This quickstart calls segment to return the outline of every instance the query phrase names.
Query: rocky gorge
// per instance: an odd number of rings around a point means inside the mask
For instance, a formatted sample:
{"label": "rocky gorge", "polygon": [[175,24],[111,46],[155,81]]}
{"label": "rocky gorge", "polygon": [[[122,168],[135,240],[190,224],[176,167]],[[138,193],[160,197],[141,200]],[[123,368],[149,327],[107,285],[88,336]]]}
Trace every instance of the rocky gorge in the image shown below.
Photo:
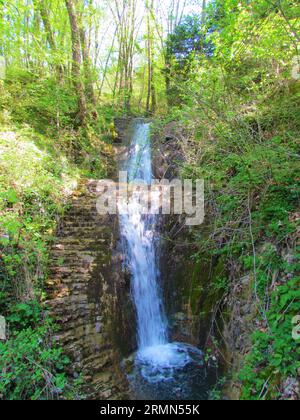
{"label": "rocky gorge", "polygon": [[[57,338],[73,361],[71,374],[75,377],[83,373],[84,393],[89,398],[106,400],[130,398],[131,393],[124,369],[124,363],[135,350],[137,345],[136,328],[136,316],[130,284],[130,273],[124,265],[124,255],[121,244],[119,221],[117,217],[112,215],[101,216],[97,213],[96,204],[99,192],[97,180],[84,182],[60,223],[55,244],[52,251],[52,274],[48,281],[48,303],[61,328]],[[235,267],[230,268],[224,259],[212,257],[204,251],[194,257],[197,250],[194,241],[195,230],[198,237],[205,239],[214,232],[214,227],[208,204],[204,224],[196,228],[185,227],[184,218],[175,215],[161,216],[159,222],[161,241],[160,269],[163,298],[169,323],[169,331],[172,341],[184,343],[198,347],[206,353],[207,367],[214,367],[218,372],[212,383],[225,399],[238,399],[240,395],[240,383],[231,376],[239,370],[244,359],[251,347],[250,335],[255,328],[257,309],[253,297],[253,278],[242,270]],[[158,179],[166,178],[170,180],[180,176],[179,167],[184,158],[185,136],[183,128],[173,123],[152,130],[153,174]],[[110,177],[117,179],[117,172],[128,153],[128,139],[132,135],[130,119],[124,118],[115,120],[115,129],[118,135],[115,141],[115,166]],[[229,278],[232,286],[229,291],[215,285],[224,277]],[[217,383],[226,373],[227,380]]]}

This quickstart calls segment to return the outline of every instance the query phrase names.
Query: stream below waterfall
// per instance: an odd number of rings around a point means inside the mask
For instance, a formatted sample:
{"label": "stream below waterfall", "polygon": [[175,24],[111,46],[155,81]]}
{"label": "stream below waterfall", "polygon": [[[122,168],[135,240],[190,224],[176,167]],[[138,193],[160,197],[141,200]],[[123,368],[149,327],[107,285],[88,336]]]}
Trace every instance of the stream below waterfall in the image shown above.
{"label": "stream below waterfall", "polygon": [[[215,379],[215,372],[210,372],[205,362],[205,356],[201,350],[185,343],[170,342],[168,321],[164,308],[159,264],[160,246],[160,238],[158,226],[158,216],[153,214],[145,214],[138,189],[130,188],[132,192],[126,204],[127,211],[119,213],[121,234],[127,266],[131,274],[131,289],[136,311],[137,339],[138,347],[137,351],[131,358],[131,368],[127,375],[131,390],[133,399],[168,400],[200,400],[207,399],[209,390]],[[140,120],[134,120],[128,156],[123,169],[128,175],[128,183],[133,185],[143,183],[147,186],[151,185],[153,179],[152,168],[151,132],[151,124]]]}

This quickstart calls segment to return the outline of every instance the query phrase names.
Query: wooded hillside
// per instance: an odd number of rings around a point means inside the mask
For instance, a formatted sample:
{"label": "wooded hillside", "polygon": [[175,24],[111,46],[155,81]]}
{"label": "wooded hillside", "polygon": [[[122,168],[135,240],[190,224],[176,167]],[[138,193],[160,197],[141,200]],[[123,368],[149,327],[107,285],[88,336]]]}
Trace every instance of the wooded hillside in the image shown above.
{"label": "wooded hillside", "polygon": [[[205,179],[210,234],[204,239],[196,228],[190,232],[195,249],[191,257],[196,265],[203,258],[221,262],[224,269],[211,288],[222,316],[228,321],[232,314],[229,303],[240,279],[248,279],[247,297],[254,306],[241,322],[247,322],[251,348],[238,355],[234,353],[224,374],[212,395],[213,399],[224,398],[224,383],[236,389],[235,398],[257,400],[299,399],[300,348],[299,342],[300,290],[299,277],[300,81],[300,6],[297,0],[41,0],[0,0],[0,313],[7,321],[7,338],[0,342],[0,399],[83,399],[80,378],[70,378],[68,368],[72,363],[53,339],[57,326],[47,311],[45,286],[49,265],[49,250],[54,239],[58,220],[67,208],[70,197],[86,178],[100,179],[108,176],[114,163],[113,146],[117,136],[114,124],[115,117],[146,117],[152,119],[154,130],[158,133],[171,122],[175,124],[184,159],[178,163],[182,178]],[[218,353],[224,339],[214,325],[214,336],[209,351]]]}

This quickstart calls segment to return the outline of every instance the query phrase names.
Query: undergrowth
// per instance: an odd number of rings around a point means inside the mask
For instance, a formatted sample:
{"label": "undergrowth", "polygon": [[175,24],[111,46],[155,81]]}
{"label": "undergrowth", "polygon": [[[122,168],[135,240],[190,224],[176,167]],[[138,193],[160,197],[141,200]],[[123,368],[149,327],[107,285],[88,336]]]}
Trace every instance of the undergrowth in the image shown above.
{"label": "undergrowth", "polygon": [[[205,179],[206,191],[206,211],[211,224],[209,236],[206,240],[198,229],[194,229],[194,239],[199,249],[193,258],[200,261],[205,258],[226,261],[227,278],[222,277],[221,287],[224,294],[224,303],[239,281],[246,276],[249,280],[249,291],[255,310],[252,314],[252,328],[248,331],[252,342],[251,351],[245,356],[242,369],[234,372],[234,380],[241,388],[240,399],[299,399],[298,379],[300,370],[300,342],[292,336],[294,318],[300,314],[299,250],[297,243],[299,228],[300,168],[299,164],[300,150],[300,112],[299,82],[276,80],[270,89],[266,88],[266,81],[246,96],[237,87],[233,80],[241,80],[238,74],[219,75],[212,81],[211,74],[218,71],[208,66],[210,79],[203,73],[199,81],[187,87],[189,95],[182,94],[186,102],[179,111],[175,108],[172,118],[169,115],[165,123],[176,120],[182,137],[182,146],[185,162],[182,167],[182,178]],[[220,288],[220,278],[209,285],[211,292],[219,296]],[[190,92],[203,91],[202,82],[205,86],[205,94],[201,96]],[[217,81],[225,77],[224,85],[219,86]],[[254,68],[250,66],[246,72],[252,74]],[[223,315],[226,319],[226,303]]]}

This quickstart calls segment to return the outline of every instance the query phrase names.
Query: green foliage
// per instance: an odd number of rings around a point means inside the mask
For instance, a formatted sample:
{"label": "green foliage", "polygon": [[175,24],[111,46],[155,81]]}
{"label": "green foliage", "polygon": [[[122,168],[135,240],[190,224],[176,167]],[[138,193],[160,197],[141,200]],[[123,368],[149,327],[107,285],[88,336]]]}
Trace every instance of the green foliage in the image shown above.
{"label": "green foliage", "polygon": [[[49,249],[55,233],[57,219],[64,211],[69,197],[77,186],[81,176],[104,176],[106,171],[104,161],[109,161],[110,152],[108,143],[100,141],[97,136],[104,127],[88,127],[83,131],[73,131],[72,122],[76,101],[72,92],[67,86],[57,84],[54,78],[44,76],[39,77],[28,71],[12,67],[8,71],[5,83],[0,80],[0,314],[7,318],[9,337],[8,341],[0,344],[0,399],[67,399],[79,398],[77,383],[71,383],[66,373],[69,363],[61,348],[53,341],[54,326],[47,316],[41,302],[45,299],[44,281],[47,276]],[[103,152],[107,154],[101,160],[98,155]]]}
{"label": "green foliage", "polygon": [[[65,200],[76,184],[80,172],[75,167],[68,163],[66,158],[53,152],[48,138],[38,134],[28,127],[21,129],[9,125],[1,127],[0,140],[0,234],[1,264],[0,277],[5,291],[11,295],[21,299],[38,290],[45,276],[48,254],[48,245],[52,239],[57,215],[63,211],[64,202],[62,196]],[[5,300],[0,299],[0,309],[6,306],[7,293],[4,293]],[[30,280],[24,282],[25,277]]]}
{"label": "green foliage", "polygon": [[169,34],[166,43],[166,57],[167,65],[165,70],[165,74],[168,81],[167,91],[168,101],[172,106],[181,105],[185,95],[181,95],[181,91],[182,85],[186,82],[190,83],[191,79],[192,69],[203,60],[203,57],[212,55],[212,46],[206,38],[206,34],[201,22],[201,17],[196,15],[192,15],[190,16],[186,16],[178,26],[174,30],[174,32]]}
{"label": "green foliage", "polygon": [[[14,107],[14,112],[12,115],[14,122],[21,123],[29,120],[32,127],[46,135],[51,125],[55,126],[61,131],[67,127],[71,127],[76,111],[76,97],[73,91],[69,85],[57,83],[57,80],[51,76],[27,71],[20,68],[10,67],[7,71],[5,82],[5,87],[9,93],[9,98],[6,103],[7,107],[11,109]],[[18,103],[17,107],[13,106]]]}
{"label": "green foliage", "polygon": [[43,298],[43,283],[47,274],[48,248],[53,236],[57,215],[62,213],[68,195],[76,185],[79,174],[78,169],[67,161],[65,157],[55,151],[48,138],[27,127],[17,128],[6,120],[6,125],[0,128],[0,268],[0,313],[5,316],[8,324],[9,340],[0,344],[0,399],[38,399],[77,398],[77,390],[69,382],[65,373],[68,361],[62,354],[62,350],[51,339],[54,327],[45,314],[40,302]]}
{"label": "green foliage", "polygon": [[10,327],[14,331],[30,328],[34,328],[38,323],[42,321],[42,310],[40,304],[36,301],[29,302],[23,303],[18,303],[14,305],[10,308],[8,317],[7,318]]}
{"label": "green foliage", "polygon": [[[31,327],[27,327],[23,329],[18,333],[13,334],[10,339],[3,343],[0,342],[0,373],[1,377],[0,386],[0,398],[6,400],[18,400],[69,399],[80,398],[77,389],[79,382],[70,385],[65,373],[65,369],[69,364],[68,358],[62,354],[62,350],[53,342],[53,326],[47,319],[39,326]],[[21,322],[22,326],[24,321],[22,314],[28,320],[35,316],[28,307],[18,307],[17,316],[12,315],[12,320],[17,323]]]}
{"label": "green foliage", "polygon": [[[207,33],[207,40],[213,44],[214,52],[209,58],[203,54],[198,64],[194,62],[185,76],[187,80],[178,86],[183,104],[180,115],[177,108],[173,110],[173,118],[180,121],[185,131],[185,162],[182,168],[182,177],[206,180],[207,223],[211,223],[211,234],[205,239],[195,230],[194,237],[199,249],[196,255],[197,261],[216,258],[226,262],[227,270],[220,276],[215,276],[209,290],[218,297],[221,290],[230,293],[230,286],[245,276],[249,279],[249,291],[244,291],[254,302],[255,312],[250,315],[253,325],[252,348],[238,377],[242,383],[242,399],[269,399],[288,398],[284,392],[284,384],[290,378],[296,378],[299,371],[299,344],[292,337],[292,318],[300,313],[299,298],[299,262],[295,261],[295,239],[299,223],[300,172],[299,165],[300,98],[299,82],[293,80],[291,73],[293,56],[298,52],[294,42],[295,33],[299,30],[299,22],[296,18],[296,2],[275,4],[264,1],[242,1],[228,0],[218,1],[211,5],[206,26],[213,29]],[[293,255],[293,263],[287,262],[285,255]]]}
{"label": "green foliage", "polygon": [[[51,3],[47,14],[59,48],[49,49],[47,34],[44,30],[40,15],[34,10],[32,2],[27,3],[19,0],[13,5],[0,5],[0,18],[4,25],[0,25],[0,56],[4,55],[7,62],[5,80],[0,80],[0,314],[7,318],[10,340],[0,345],[0,399],[31,399],[72,398],[76,395],[66,376],[68,362],[62,351],[52,339],[54,327],[46,315],[42,303],[45,298],[44,282],[48,271],[49,248],[54,238],[57,220],[63,213],[70,196],[77,187],[80,177],[104,178],[111,163],[112,150],[110,145],[109,126],[113,117],[112,110],[102,109],[100,119],[91,116],[95,109],[90,109],[86,127],[77,129],[77,95],[70,79],[71,34],[66,30],[68,19],[65,3],[59,0]],[[5,11],[6,19],[1,19]]]}
{"label": "green foliage", "polygon": [[[266,313],[266,317],[268,325],[267,330],[256,331],[252,336],[253,347],[251,353],[247,357],[238,378],[243,382],[242,399],[250,400],[265,399],[279,399],[284,391],[282,384],[283,378],[297,377],[300,366],[300,351],[299,342],[293,338],[292,333],[293,326],[292,321],[293,317],[300,313],[300,277],[294,277],[293,279],[279,286],[271,295],[270,309]],[[295,268],[289,267],[289,272]]]}

